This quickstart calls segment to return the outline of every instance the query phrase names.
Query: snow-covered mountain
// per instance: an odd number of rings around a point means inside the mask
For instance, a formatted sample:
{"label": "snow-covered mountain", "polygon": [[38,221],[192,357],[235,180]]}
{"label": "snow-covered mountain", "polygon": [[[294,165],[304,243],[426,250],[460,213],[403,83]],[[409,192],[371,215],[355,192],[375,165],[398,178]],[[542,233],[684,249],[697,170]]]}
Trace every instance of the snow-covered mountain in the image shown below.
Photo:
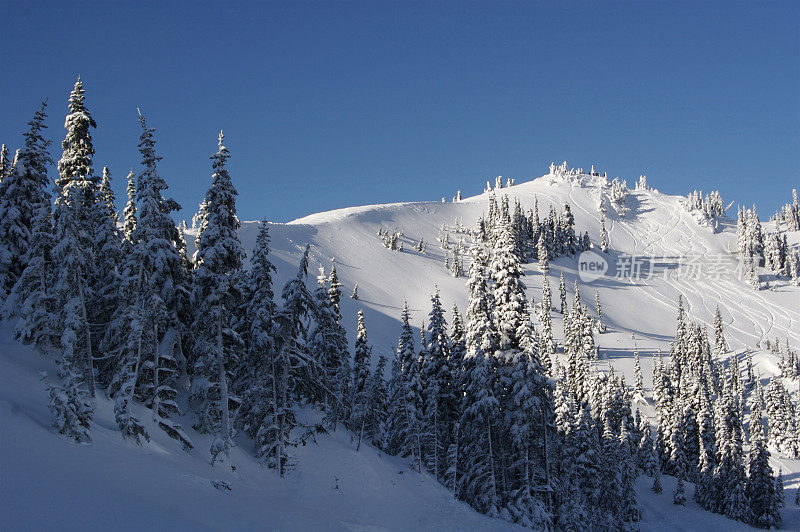
{"label": "snow-covered mountain", "polygon": [[[579,277],[577,256],[560,257],[550,263],[549,277],[555,292],[562,273],[569,288],[578,280],[585,301],[593,311],[597,291],[607,331],[596,336],[602,369],[610,365],[633,383],[633,344],[641,355],[646,399],[651,399],[653,361],[659,349],[667,355],[675,335],[678,295],[684,296],[689,317],[713,329],[715,309],[721,309],[730,356],[752,360],[756,374],[764,380],[779,373],[777,357],[763,346],[766,339],[800,347],[800,289],[784,279],[770,278],[770,288],[755,292],[735,267],[736,219],[721,219],[714,229],[684,207],[682,198],[647,189],[629,191],[619,212],[605,202],[602,176],[553,174],[455,202],[416,202],[356,207],[315,214],[284,224],[270,224],[272,257],[277,269],[276,287],[295,275],[305,246],[311,244],[309,287],[317,270],[335,264],[346,297],[358,286],[358,299],[342,298],[342,313],[352,346],[357,312],[363,310],[374,353],[391,357],[397,344],[401,310],[406,299],[416,327],[429,315],[431,297],[437,286],[446,310],[456,304],[463,313],[467,300],[466,277],[454,278],[444,265],[445,254],[436,240],[450,229],[452,241],[460,236],[453,226],[474,227],[476,220],[487,212],[490,193],[500,200],[504,194],[545,215],[552,205],[558,212],[569,202],[579,232],[587,231],[593,243],[601,241],[600,206],[604,205],[610,252],[605,256],[611,272],[591,281]],[[123,440],[115,426],[112,402],[100,398],[93,423],[94,440],[91,446],[74,445],[50,431],[44,388],[37,380],[40,370],[53,370],[51,361],[14,341],[7,326],[0,331],[0,452],[2,467],[0,526],[37,529],[67,527],[131,529],[147,528],[406,530],[506,529],[513,525],[477,514],[429,476],[411,471],[407,460],[387,456],[368,446],[357,453],[345,431],[320,436],[296,451],[296,465],[285,480],[256,464],[246,438],[240,438],[233,457],[236,472],[208,466],[207,437],[191,433],[197,444],[189,454],[156,429],[149,431],[154,440],[140,447]],[[743,529],[747,526],[701,509],[693,500],[675,508],[671,496],[674,479],[664,478],[664,495],[654,495],[644,478],[637,483],[643,530]],[[800,462],[772,454],[772,468],[782,469],[787,490],[784,529],[800,529],[800,509],[794,505],[794,491],[800,484]],[[524,265],[528,301],[541,301],[542,272],[536,263]],[[402,231],[403,251],[387,249],[378,235],[380,229]],[[243,221],[240,236],[247,253],[253,250],[259,223]],[[636,264],[657,270],[651,275],[629,275]],[[563,337],[559,313],[553,313],[555,339]],[[637,404],[644,414],[655,417],[652,400]],[[797,402],[797,382],[785,381]],[[414,248],[421,239],[429,244],[424,254]],[[800,233],[789,233],[790,244],[798,246]],[[74,489],[72,478],[82,478],[81,490]],[[316,413],[305,410],[303,417],[313,419]]]}
{"label": "snow-covered mountain", "polygon": [[[712,326],[716,306],[722,310],[730,347],[740,351],[756,351],[756,344],[766,339],[789,339],[791,346],[800,343],[800,290],[785,280],[774,283],[773,289],[755,292],[730,265],[736,249],[736,219],[721,220],[717,234],[710,227],[701,225],[682,205],[683,197],[666,195],[654,190],[630,190],[626,199],[627,212],[623,215],[606,209],[610,247],[611,275],[585,285],[585,300],[592,305],[597,290],[610,331],[599,337],[600,349],[611,354],[630,346],[630,335],[635,332],[644,353],[661,348],[666,353],[674,336],[678,294],[685,296],[689,317]],[[456,303],[463,311],[467,295],[464,278],[453,278],[444,266],[444,252],[437,243],[443,225],[453,227],[458,221],[471,230],[480,216],[486,214],[489,192],[454,203],[430,202],[401,203],[348,208],[310,215],[285,224],[270,224],[273,250],[280,276],[277,286],[294,274],[305,244],[311,244],[311,274],[321,267],[329,268],[333,258],[346,295],[358,284],[359,301],[343,300],[343,311],[349,331],[355,331],[355,316],[358,309],[364,309],[372,342],[387,355],[396,347],[400,311],[406,298],[417,321],[424,319],[430,309],[430,297],[437,285],[446,309]],[[600,241],[601,178],[596,176],[547,176],[493,191],[498,200],[504,195],[520,200],[524,208],[532,208],[536,199],[543,217],[552,205],[560,212],[566,202],[571,204],[577,230],[588,230],[592,242]],[[638,258],[637,263],[656,257],[657,273],[650,279],[633,279],[631,275],[614,276],[614,265],[627,264],[625,255]],[[577,257],[563,257],[551,263],[551,282],[563,273],[569,290],[577,278]],[[525,265],[528,301],[541,299],[541,273],[536,263]],[[404,250],[400,253],[384,247],[378,234],[380,228],[403,231]],[[253,249],[258,223],[245,221],[240,234],[245,249]],[[429,244],[424,254],[412,249],[421,238]],[[790,233],[794,243],[800,242],[800,233]],[[775,373],[764,368],[765,375]]]}

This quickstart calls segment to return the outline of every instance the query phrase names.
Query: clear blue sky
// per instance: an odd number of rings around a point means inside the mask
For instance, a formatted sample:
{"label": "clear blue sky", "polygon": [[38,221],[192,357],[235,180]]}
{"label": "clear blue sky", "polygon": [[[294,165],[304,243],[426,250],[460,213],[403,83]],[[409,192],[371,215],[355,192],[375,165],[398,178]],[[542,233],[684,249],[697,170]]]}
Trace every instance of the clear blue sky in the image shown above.
{"label": "clear blue sky", "polygon": [[481,192],[485,180],[499,174],[523,180],[545,173],[550,161],[566,160],[575,167],[592,165],[632,181],[643,171],[661,191],[684,194],[696,187],[720,189],[725,200],[757,204],[762,217],[770,216],[800,182],[800,2],[439,2],[120,2],[80,2],[1,1],[0,140],[15,147],[40,100],[49,97],[50,130],[57,160],[68,93],[79,72],[85,81],[87,103],[97,121],[95,166],[110,165],[120,201],[128,168],[138,169],[136,108],[140,106],[157,133],[162,175],[184,209],[179,215],[189,220],[210,181],[210,162],[219,129],[224,128],[232,155],[230,168],[239,192],[239,218],[286,221],[317,211],[368,203],[449,198],[460,188],[469,195]]}

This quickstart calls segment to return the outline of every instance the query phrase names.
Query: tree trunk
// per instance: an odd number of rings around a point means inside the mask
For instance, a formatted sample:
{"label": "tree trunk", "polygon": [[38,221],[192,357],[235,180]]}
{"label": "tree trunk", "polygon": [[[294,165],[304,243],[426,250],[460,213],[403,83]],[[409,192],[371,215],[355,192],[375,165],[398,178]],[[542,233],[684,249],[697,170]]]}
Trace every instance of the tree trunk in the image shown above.
{"label": "tree trunk", "polygon": [[552,515],[553,510],[551,484],[550,474],[549,457],[548,443],[547,430],[547,419],[543,414],[544,420],[544,439],[543,446],[544,444],[545,471],[547,486],[547,508],[548,512]]}
{"label": "tree trunk", "polygon": [[491,494],[492,500],[492,504],[496,510],[497,504],[497,484],[495,476],[494,456],[493,455],[491,425],[487,414],[487,428],[489,464],[490,471],[489,472],[491,480],[493,493]]}
{"label": "tree trunk", "polygon": [[154,320],[153,325],[154,358],[153,375],[153,383],[154,387],[152,407],[154,421],[160,417],[160,405],[159,388],[160,384],[159,367],[159,354],[157,332],[157,326]]}
{"label": "tree trunk", "polygon": [[222,310],[220,307],[217,323],[217,352],[218,374],[220,394],[220,411],[221,415],[220,424],[220,429],[223,439],[225,452],[230,464],[230,436],[231,432],[228,406],[229,402],[227,381],[227,377],[224,364],[224,351],[222,329]]}
{"label": "tree trunk", "polygon": [[86,304],[85,292],[83,284],[82,273],[80,269],[78,271],[79,287],[82,310],[82,315],[85,324],[86,348],[86,372],[85,377],[89,390],[90,397],[95,397],[94,367],[93,362],[93,354],[90,328]]}
{"label": "tree trunk", "polygon": [[366,415],[363,415],[360,429],[357,447],[357,453],[360,449],[360,447],[363,435],[365,423],[366,421]]}
{"label": "tree trunk", "polygon": [[131,416],[131,405],[134,399],[141,363],[143,329],[140,329],[137,341],[137,356],[134,368],[133,375],[130,380],[130,389],[126,391],[127,398],[126,401],[126,413],[129,419]]}
{"label": "tree trunk", "polygon": [[[271,358],[271,367],[272,377],[271,382],[272,386],[272,406],[273,426],[275,431],[280,426],[279,422],[278,401],[278,377],[276,370],[276,358],[274,354]],[[275,433],[274,436],[275,440],[271,446],[271,451],[275,458],[275,469],[278,474],[281,475],[279,440],[279,433]]]}
{"label": "tree trunk", "polygon": [[284,477],[284,467],[283,460],[285,451],[286,423],[287,392],[288,390],[288,365],[283,363],[281,370],[280,393],[281,391],[281,406],[279,419],[280,421],[279,429],[278,464],[280,476]]}

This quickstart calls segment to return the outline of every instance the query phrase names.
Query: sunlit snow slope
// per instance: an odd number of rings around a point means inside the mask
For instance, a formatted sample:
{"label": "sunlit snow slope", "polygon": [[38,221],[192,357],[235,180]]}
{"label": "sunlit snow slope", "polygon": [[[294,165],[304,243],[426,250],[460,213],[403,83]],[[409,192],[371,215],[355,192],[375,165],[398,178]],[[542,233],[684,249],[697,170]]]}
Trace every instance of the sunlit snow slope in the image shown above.
{"label": "sunlit snow slope", "polygon": [[[187,454],[156,428],[148,428],[155,441],[142,448],[124,441],[114,426],[111,403],[99,398],[92,446],[75,446],[50,431],[44,391],[36,372],[51,368],[46,358],[12,342],[7,325],[0,330],[0,505],[0,528],[96,528],[412,530],[503,529],[511,525],[478,515],[427,476],[415,474],[403,460],[385,456],[368,447],[357,454],[343,430],[298,450],[298,466],[284,481],[256,465],[245,440],[234,452],[235,474],[208,466],[208,441],[192,432],[195,450]],[[680,273],[693,258],[730,257],[735,247],[735,220],[724,222],[718,234],[700,224],[682,207],[680,198],[651,191],[630,191],[624,216],[609,210],[606,221],[611,248],[608,259],[613,265],[621,255],[658,258],[659,266],[672,275],[636,280],[608,276],[580,285],[584,302],[593,310],[595,291],[599,292],[608,332],[598,336],[602,369],[609,363],[632,380],[634,339],[640,351],[648,399],[653,357],[659,348],[667,353],[675,331],[678,294],[685,296],[690,317],[712,326],[715,307],[721,308],[732,356],[751,357],[763,379],[778,373],[775,357],[758,346],[762,340],[778,338],[800,348],[800,288],[772,280],[770,290],[754,291],[731,271],[700,270],[696,276]],[[363,309],[374,354],[392,356],[399,332],[399,318],[404,299],[408,300],[416,327],[426,318],[436,285],[448,311],[455,303],[463,314],[466,304],[466,278],[453,278],[444,267],[444,255],[437,242],[443,223],[452,226],[457,219],[470,229],[487,209],[488,193],[454,203],[424,202],[355,207],[311,215],[286,224],[271,224],[272,258],[278,269],[277,288],[294,275],[304,246],[311,244],[310,287],[320,266],[329,270],[333,258],[345,293],[341,306],[352,343],[357,311]],[[588,230],[593,243],[600,240],[600,178],[587,176],[556,177],[551,175],[495,191],[519,199],[526,210],[538,199],[540,215],[546,216],[552,203],[559,212],[569,201],[579,231]],[[638,483],[644,530],[740,530],[748,527],[699,509],[691,498],[684,509],[671,505],[672,478],[664,478],[664,496],[651,493],[645,478]],[[773,467],[784,469],[787,494],[783,528],[800,530],[800,511],[793,503],[793,491],[800,483],[800,463],[773,456]],[[564,256],[552,262],[549,274],[557,307],[558,277],[563,271],[571,300],[578,259]],[[542,276],[536,264],[525,266],[528,300],[540,301]],[[380,228],[403,231],[404,252],[386,249],[377,234]],[[248,253],[253,249],[258,223],[243,222],[240,236]],[[233,490],[221,491],[211,485],[212,480],[225,480]],[[420,237],[429,243],[425,255],[413,249]],[[553,313],[555,335],[561,337],[559,314]],[[348,298],[357,282],[359,300]],[[655,414],[649,405],[639,405],[648,416]],[[798,387],[786,381],[796,400]]]}

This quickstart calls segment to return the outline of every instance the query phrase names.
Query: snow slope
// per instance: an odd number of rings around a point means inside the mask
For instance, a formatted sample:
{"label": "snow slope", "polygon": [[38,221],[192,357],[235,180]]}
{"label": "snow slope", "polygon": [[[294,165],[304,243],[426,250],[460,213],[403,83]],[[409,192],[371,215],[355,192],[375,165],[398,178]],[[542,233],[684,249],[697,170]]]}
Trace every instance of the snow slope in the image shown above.
{"label": "snow slope", "polygon": [[[51,433],[40,369],[53,370],[47,358],[13,342],[8,327],[0,329],[0,529],[84,528],[275,529],[409,530],[504,529],[511,525],[478,515],[426,475],[414,473],[403,460],[383,455],[368,446],[358,454],[343,430],[297,449],[298,465],[283,481],[256,464],[245,440],[234,452],[235,472],[208,466],[208,441],[192,432],[195,450],[185,454],[175,442],[151,427],[152,443],[140,447],[123,440],[115,429],[111,404],[99,398],[91,446],[77,446]],[[764,339],[787,338],[794,349],[800,347],[800,288],[773,281],[772,289],[755,292],[731,272],[701,271],[695,280],[676,274],[698,257],[729,257],[735,246],[735,221],[725,221],[719,234],[701,225],[680,205],[680,198],[651,191],[630,191],[627,215],[607,214],[612,265],[622,254],[659,257],[659,265],[674,275],[636,280],[608,276],[580,286],[584,301],[593,309],[595,290],[599,292],[608,332],[597,337],[602,359],[633,381],[633,333],[641,355],[646,388],[650,388],[653,357],[659,348],[666,353],[674,336],[678,294],[684,294],[690,318],[712,326],[715,307],[722,309],[728,342],[735,356],[752,356],[758,373],[765,378],[778,372],[774,356],[756,346]],[[277,288],[294,275],[304,246],[311,243],[310,286],[317,269],[334,259],[347,297],[357,282],[360,299],[342,298],[344,321],[353,341],[357,311],[363,309],[374,354],[391,356],[396,343],[403,300],[408,300],[416,326],[427,317],[435,285],[447,310],[456,303],[463,315],[466,303],[465,278],[453,279],[443,266],[443,252],[436,241],[443,224],[452,225],[457,218],[469,229],[487,208],[488,193],[454,203],[422,202],[355,207],[311,215],[286,224],[271,224],[272,258],[278,269]],[[527,210],[538,197],[540,215],[546,216],[551,204],[559,211],[569,201],[579,230],[588,230],[593,243],[599,241],[599,179],[587,176],[567,178],[548,176],[496,191],[519,199]],[[638,483],[644,530],[740,530],[748,527],[704,511],[690,500],[684,509],[671,505],[672,478],[664,478],[664,496],[651,493],[647,478]],[[793,504],[794,490],[800,483],[800,463],[773,456],[773,468],[783,468],[788,498],[783,520],[785,529],[800,529],[800,510]],[[558,275],[563,272],[571,295],[578,259],[566,256],[551,263],[550,276],[556,307]],[[403,230],[404,252],[386,249],[377,234],[379,228]],[[537,265],[525,266],[529,300],[540,300],[542,277]],[[240,233],[246,250],[253,250],[258,223],[244,222]],[[425,255],[412,248],[421,237],[429,244]],[[211,481],[226,481],[232,491],[215,489]],[[561,323],[554,312],[554,333],[560,337]],[[653,416],[653,409],[642,404],[643,413]],[[797,398],[797,387],[786,382]]]}
{"label": "snow slope", "polygon": [[[46,393],[37,373],[44,368],[55,374],[55,366],[41,354],[12,341],[10,328],[0,328],[0,489],[0,530],[164,530],[421,530],[510,529],[513,525],[480,515],[465,504],[454,500],[451,494],[426,474],[416,474],[404,460],[387,456],[366,445],[357,453],[345,430],[328,436],[317,436],[316,441],[296,449],[297,465],[284,480],[257,464],[246,440],[232,454],[235,473],[226,466],[209,467],[208,439],[190,430],[195,449],[188,453],[151,423],[146,426],[152,440],[141,446],[122,439],[113,418],[113,402],[100,398],[92,427],[92,445],[77,445],[51,431]],[[231,490],[214,488],[215,481],[225,482]],[[142,410],[139,418],[148,420],[147,412]],[[314,413],[304,412],[301,421]]]}

